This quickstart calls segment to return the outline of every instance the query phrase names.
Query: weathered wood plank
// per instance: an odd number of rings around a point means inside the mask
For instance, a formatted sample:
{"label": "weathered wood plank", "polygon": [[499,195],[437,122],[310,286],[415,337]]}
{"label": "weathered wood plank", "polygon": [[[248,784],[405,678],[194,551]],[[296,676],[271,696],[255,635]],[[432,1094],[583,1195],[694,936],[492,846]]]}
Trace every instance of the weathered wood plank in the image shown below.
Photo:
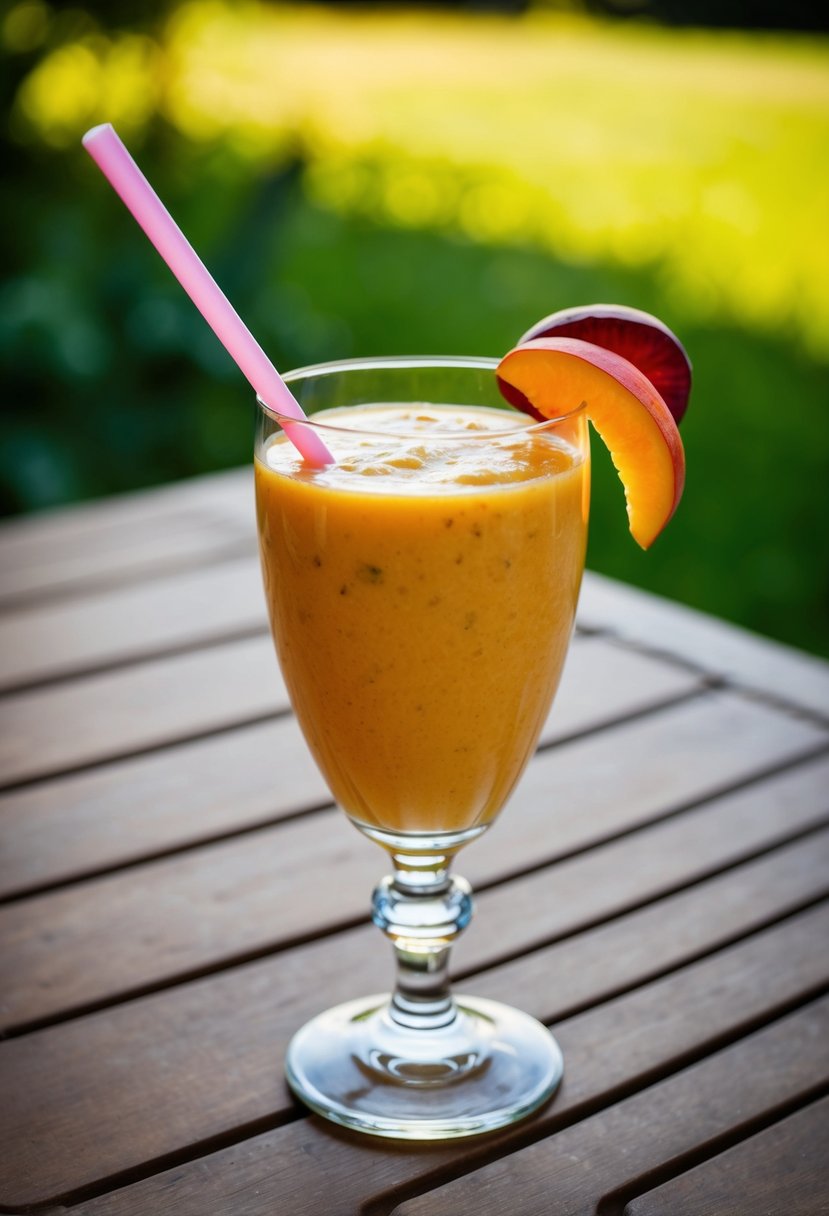
{"label": "weathered wood plank", "polygon": [[[531,1003],[545,1022],[552,1022],[599,999],[607,1000],[632,982],[641,983],[760,927],[770,919],[785,915],[829,894],[829,833],[825,830],[817,836],[782,848],[772,854],[631,912],[621,918],[506,963],[499,968],[498,983],[520,1007]],[[491,925],[504,915],[513,886],[512,913],[516,919],[532,916],[532,904],[522,882],[491,892],[484,909]],[[463,958],[463,967],[491,965],[497,943],[480,935],[470,959]],[[487,976],[462,982],[464,991],[487,996]],[[555,869],[547,880],[557,887]]]}
{"label": "weathered wood plank", "polygon": [[[263,635],[146,663],[131,668],[76,680],[59,687],[38,689],[0,699],[0,721],[7,732],[0,739],[0,779],[10,782],[43,777],[198,735],[289,709],[288,699],[269,636]],[[562,688],[545,729],[547,739],[591,728],[682,695],[699,686],[698,678],[680,667],[650,659],[599,639],[580,639],[572,647]]]}
{"label": "weathered wood plank", "polygon": [[0,569],[5,573],[34,567],[43,568],[76,557],[85,563],[96,553],[113,555],[126,548],[125,537],[145,537],[148,531],[174,529],[185,519],[191,527],[201,519],[203,531],[221,523],[233,523],[235,535],[253,539],[255,532],[252,465],[88,502],[56,508],[0,522]]}
{"label": "weathered wood plank", "polygon": [[[331,1216],[358,1211],[367,1200],[401,1187],[426,1188],[451,1171],[466,1171],[484,1155],[516,1148],[525,1136],[554,1131],[593,1108],[715,1049],[726,1039],[743,1034],[812,989],[823,970],[816,959],[815,935],[827,925],[812,912],[556,1027],[566,1057],[565,1081],[554,1102],[526,1128],[459,1145],[410,1148],[342,1135],[319,1119],[305,1119],[79,1206],[79,1216],[125,1216],[129,1213],[175,1210],[178,1216],[209,1212],[214,1216],[272,1216],[274,1210]],[[206,1135],[221,1133],[217,1098],[234,1075],[227,1068],[227,1042],[235,1035],[235,1054],[244,1055],[247,1007],[237,992],[237,1019],[227,1010],[226,1028],[225,1053],[193,1055],[194,1069],[186,1076],[167,1070],[163,1101],[155,1103],[151,1117],[137,1116],[128,1096],[143,1086],[145,1077],[125,1068],[120,1053],[124,1031],[112,1039],[111,1050],[101,1041],[112,1094],[119,1094],[124,1118],[111,1119],[99,1143],[52,1100],[33,1125],[27,1093],[14,1091],[21,1115],[13,1131],[13,1151],[0,1166],[0,1198],[9,1204],[41,1201],[139,1160],[150,1161],[171,1149],[182,1131],[181,1107],[203,1095],[199,1126]],[[777,1056],[777,1043],[787,1044],[779,1073],[789,1077],[796,1093],[813,1084],[826,1049],[826,1002],[763,1032],[741,1048],[736,1075],[764,1075],[760,1061]],[[272,1101],[283,1093],[277,1074],[277,1038],[254,1085]],[[149,1066],[158,1073],[170,1028],[157,1026],[156,1050],[149,1053]],[[247,1088],[234,1112],[240,1122],[258,1108]],[[32,1066],[41,1070],[52,1053],[47,1031]],[[40,1178],[26,1176],[25,1167],[32,1159],[44,1163]],[[776,1067],[769,1084],[780,1102],[781,1082]],[[207,1012],[187,1034],[198,1035],[208,1018]],[[722,1060],[716,1056],[710,1067],[721,1078]],[[478,1198],[478,1213],[495,1209]],[[49,1136],[50,1154],[38,1151]],[[556,1146],[559,1135],[544,1143]]]}
{"label": "weathered wood plank", "polygon": [[148,493],[143,501],[122,504],[116,499],[74,511],[23,520],[7,526],[0,535],[0,608],[14,609],[158,576],[255,551],[252,489],[241,513],[238,477],[235,473],[231,478],[188,488],[183,494],[172,488]]}
{"label": "weathered wood plank", "polygon": [[[472,880],[490,882],[592,846],[591,850],[482,894],[477,922],[457,953],[461,970],[481,970],[462,987],[515,1001],[549,1019],[560,1018],[569,1074],[558,1100],[530,1129],[474,1145],[413,1152],[344,1137],[310,1118],[92,1202],[83,1212],[299,1212],[350,1213],[377,1194],[423,1191],[489,1154],[520,1144],[658,1077],[814,992],[827,976],[819,948],[829,928],[823,909],[797,913],[824,890],[826,832],[784,845],[825,813],[827,762],[811,761],[667,820],[660,817],[813,752],[827,733],[736,697],[716,695],[557,749],[536,758],[503,824],[463,859]],[[0,871],[7,893],[65,880],[320,805],[326,796],[288,717],[239,730],[248,689],[230,672],[229,716],[222,665],[194,689],[180,692],[183,654],[166,661],[174,679],[128,682],[151,667],[148,656],[248,629],[230,567],[255,572],[254,560],[231,562],[228,555],[254,549],[247,473],[192,488],[189,500],[166,490],[118,520],[98,508],[53,527],[0,531],[0,552],[36,609],[31,622],[8,613],[9,681],[33,682],[123,661],[136,666],[86,700],[92,678],[48,690],[40,723],[11,756],[16,781],[51,778],[0,797],[0,826],[15,842]],[[291,1111],[280,1069],[288,1032],[322,1004],[386,985],[388,962],[375,930],[359,928],[0,1045],[0,1204],[47,1202],[183,1152],[198,1153]],[[333,811],[321,813],[12,905],[0,912],[0,953],[23,964],[27,992],[0,984],[0,1012],[20,1027],[26,1000],[46,1018],[268,949],[360,916],[383,861]],[[717,622],[670,628],[660,605],[621,599],[588,575],[582,620],[814,712],[828,708],[821,665],[753,639],[715,640]],[[663,1157],[682,1170],[687,1151],[715,1151],[731,1106],[703,1101],[690,1082],[669,1094],[655,1122],[644,1092],[630,1119],[634,1135],[658,1147],[614,1155],[616,1123],[577,1143],[597,1193],[644,1191],[663,1179]],[[594,638],[574,648],[575,664],[547,730],[548,742],[636,713],[698,687],[693,674]],[[774,1102],[799,1100],[803,1067],[771,1045]],[[756,1088],[727,1099],[742,1119],[777,1108],[758,1104]],[[166,580],[164,570],[220,559],[222,564]],[[162,742],[169,750],[129,760],[118,758]],[[104,761],[103,767],[65,777],[61,771]],[[228,734],[169,746],[212,729]],[[776,846],[774,854],[744,862],[755,850]],[[790,1051],[805,1049],[799,1022]],[[269,648],[269,692],[278,677]],[[412,1210],[434,1210],[434,1192]],[[102,995],[97,975],[115,977]],[[129,638],[130,612],[142,636]],[[660,1124],[677,1121],[676,1140]]]}
{"label": "weathered wood plank", "polygon": [[330,802],[329,791],[308,752],[295,718],[286,716],[138,757],[0,794],[0,894],[3,898],[181,848],[225,834],[232,834]]}
{"label": "weathered wood plank", "polygon": [[[457,975],[492,960],[493,954],[536,947],[584,928],[588,913],[599,919],[615,916],[712,876],[825,823],[829,805],[829,761],[824,760],[805,764],[647,828],[534,873],[523,875],[519,881],[495,887],[483,897],[489,926],[485,937],[475,934],[476,921],[453,952]],[[521,935],[509,929],[521,923]],[[586,903],[584,891],[594,893]]]}
{"label": "weathered wood plank", "polygon": [[[170,560],[197,561],[202,556],[229,555],[227,540],[253,551],[254,533],[250,469],[245,468],[105,501],[18,520],[0,527],[0,569],[4,574],[0,602],[22,595],[28,600],[62,591],[76,592],[170,569]],[[692,610],[587,572],[578,619],[588,627],[612,630],[633,641],[682,657],[709,672],[729,676],[739,684],[777,694],[824,716],[829,715],[829,664]]]}
{"label": "weathered wood plank", "polygon": [[[0,957],[6,957],[9,976],[0,1013],[5,1030],[95,1002],[114,999],[134,990],[291,941],[295,936],[318,933],[361,917],[380,866],[379,857],[335,810],[292,822],[0,908]],[[710,694],[658,714],[535,756],[502,822],[468,852],[464,867],[474,883],[495,881],[641,825],[671,809],[711,795],[770,766],[804,754],[823,741],[824,733],[811,725],[729,695]]]}
{"label": "weathered wood plank", "polygon": [[579,621],[583,626],[609,630],[623,639],[685,659],[707,672],[722,676],[743,687],[757,690],[803,708],[824,718],[829,718],[829,663],[823,660],[676,603],[592,573],[585,578],[579,608]]}
{"label": "weathered wood plank", "polygon": [[[396,1207],[391,1216],[430,1216],[439,1211],[459,1216],[478,1216],[482,1210],[500,1210],[510,1203],[525,1216],[582,1216],[609,1194],[708,1147],[812,1092],[815,1084],[829,1079],[828,1019],[822,1018],[823,1039],[818,1032],[819,1021],[810,1010],[752,1037],[574,1127],[498,1161],[455,1182]],[[702,1178],[690,1210],[680,1203],[645,1209],[655,1214],[705,1212],[714,1216],[795,1211],[784,1191],[780,1208],[769,1205],[769,1195],[755,1190],[759,1206],[747,1206],[745,1193],[736,1195],[737,1205],[714,1206]],[[808,1216],[815,1216],[821,1209],[812,1207]],[[797,1149],[789,1144],[789,1152],[796,1156]]]}
{"label": "weathered wood plank", "polygon": [[[464,866],[473,883],[505,869],[507,831],[513,829],[520,837],[522,854],[541,862],[593,844],[665,814],[693,804],[824,745],[825,731],[730,694],[713,693],[664,710],[650,718],[623,724],[603,738],[587,738],[565,748],[541,753],[530,765],[500,824],[464,855]],[[518,807],[521,819],[513,818]]]}
{"label": "weathered wood plank", "polygon": [[151,661],[122,671],[107,672],[50,688],[12,694],[0,700],[0,770],[6,783],[34,780],[180,740],[287,710],[288,699],[268,635],[226,643],[199,651]]}
{"label": "weathered wood plank", "polygon": [[[492,963],[492,959],[527,950],[584,930],[589,923],[618,916],[729,869],[825,823],[829,809],[829,760],[813,761],[629,835],[494,888],[479,896],[480,914],[453,951],[456,975]],[[813,835],[804,844],[805,856],[812,857]],[[766,859],[772,868],[785,855],[781,852]],[[581,999],[568,988],[567,1001]]]}
{"label": "weathered wood plank", "polygon": [[829,1097],[810,1105],[727,1151],[627,1204],[623,1216],[662,1216],[671,1211],[685,1216],[758,1216],[762,1213],[784,1213],[788,1216],[814,1216],[827,1209],[829,1196]]}
{"label": "weathered wood plank", "polygon": [[0,690],[5,691],[22,686],[88,672],[216,640],[245,631],[267,631],[267,617],[258,562],[255,558],[243,557],[157,579],[58,602],[53,601],[0,615]]}
{"label": "weathered wood plank", "polygon": [[[81,1094],[89,1109],[83,1126],[88,1134],[99,1119],[117,1128],[127,1144],[141,1136],[140,1121],[164,1111],[163,1126],[189,1124],[193,1141],[215,1133],[219,1107],[231,1128],[241,1109],[248,1122],[285,1109],[290,1101],[278,1085],[285,1044],[295,1028],[325,1004],[385,986],[389,962],[377,932],[367,927],[275,958],[0,1046],[0,1073],[9,1091],[8,1134],[14,1136],[34,1127],[49,1126],[55,1144],[76,1127],[54,1108],[54,1078],[59,1074],[67,1093]],[[609,923],[463,982],[463,991],[507,999],[551,1023],[575,1007],[588,1005],[679,966],[794,910],[825,889],[828,831],[817,840],[808,839]],[[485,966],[502,953],[501,890],[482,896],[479,917],[484,927],[476,951],[476,965]],[[583,922],[617,911],[585,872],[577,911]],[[520,899],[521,881],[507,885],[516,906],[508,930],[515,948],[531,944],[535,930]],[[213,1068],[225,1074],[220,1097],[203,1088],[215,1083]],[[127,1091],[115,1080],[129,1070],[135,1079]],[[573,912],[561,907],[559,923],[572,928]],[[325,976],[323,998],[320,985],[308,985],[308,976]],[[814,942],[804,944],[823,966]],[[118,1042],[116,1072],[110,1057]],[[170,1089],[174,1078],[187,1079],[177,1088]],[[682,848],[682,835],[675,836],[674,849]],[[824,924],[825,909],[814,925]],[[233,1014],[234,1002],[245,1012]]]}

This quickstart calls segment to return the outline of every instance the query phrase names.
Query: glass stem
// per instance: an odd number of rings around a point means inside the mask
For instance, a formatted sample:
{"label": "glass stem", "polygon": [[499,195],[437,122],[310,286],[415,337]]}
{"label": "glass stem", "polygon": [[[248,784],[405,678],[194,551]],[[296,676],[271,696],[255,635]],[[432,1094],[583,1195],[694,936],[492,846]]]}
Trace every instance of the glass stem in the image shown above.
{"label": "glass stem", "polygon": [[470,885],[463,878],[450,876],[451,856],[420,855],[392,853],[394,872],[381,881],[373,893],[372,920],[390,939],[394,948],[397,966],[396,983],[388,1011],[391,1020],[405,1030],[434,1030],[452,1025],[457,1016],[457,1009],[450,991],[448,969],[451,945],[470,920],[473,908]]}

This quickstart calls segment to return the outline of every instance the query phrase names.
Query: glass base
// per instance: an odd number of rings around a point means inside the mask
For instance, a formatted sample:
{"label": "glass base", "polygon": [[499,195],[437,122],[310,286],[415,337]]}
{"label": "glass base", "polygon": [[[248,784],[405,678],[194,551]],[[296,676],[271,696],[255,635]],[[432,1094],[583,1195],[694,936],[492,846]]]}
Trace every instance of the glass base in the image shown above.
{"label": "glass base", "polygon": [[548,1029],[526,1013],[490,1000],[460,996],[450,1023],[410,1031],[392,1018],[388,996],[375,996],[343,1004],[321,1014],[305,1025],[292,1039],[286,1061],[287,1080],[295,1094],[314,1111],[343,1126],[372,1135],[405,1140],[434,1140],[478,1135],[512,1124],[539,1108],[554,1092],[562,1078],[563,1062],[559,1047]]}

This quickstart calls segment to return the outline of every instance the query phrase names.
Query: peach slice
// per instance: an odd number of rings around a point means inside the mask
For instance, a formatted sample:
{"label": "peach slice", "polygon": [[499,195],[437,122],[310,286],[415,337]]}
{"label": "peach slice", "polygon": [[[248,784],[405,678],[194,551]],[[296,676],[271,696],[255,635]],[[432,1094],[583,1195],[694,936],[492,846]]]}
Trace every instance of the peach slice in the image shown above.
{"label": "peach slice", "polygon": [[509,403],[539,419],[554,418],[585,404],[587,415],[608,448],[625,490],[630,531],[641,548],[648,548],[670,520],[682,495],[685,473],[684,449],[677,426],[667,405],[647,377],[622,356],[580,338],[557,337],[533,339],[506,353],[495,372],[500,390]]}
{"label": "peach slice", "polygon": [[564,309],[547,316],[531,327],[518,341],[519,346],[538,337],[576,337],[594,343],[626,358],[648,377],[679,424],[687,407],[691,387],[692,369],[687,353],[676,335],[658,318],[646,312],[624,305],[597,304]]}

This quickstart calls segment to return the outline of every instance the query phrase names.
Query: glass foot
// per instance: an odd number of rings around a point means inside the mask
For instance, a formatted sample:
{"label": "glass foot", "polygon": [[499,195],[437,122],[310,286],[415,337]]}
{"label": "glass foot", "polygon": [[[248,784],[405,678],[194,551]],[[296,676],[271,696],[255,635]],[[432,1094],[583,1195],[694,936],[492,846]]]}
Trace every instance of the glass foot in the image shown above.
{"label": "glass foot", "polygon": [[376,996],[346,1003],[316,1016],[295,1035],[289,1047],[286,1066],[288,1082],[296,1095],[311,1109],[340,1125],[373,1135],[406,1140],[434,1140],[483,1134],[516,1122],[541,1106],[559,1086],[564,1065],[559,1047],[548,1029],[529,1015],[491,1000],[459,996],[450,1022],[408,1031],[391,1017],[388,996]]}

